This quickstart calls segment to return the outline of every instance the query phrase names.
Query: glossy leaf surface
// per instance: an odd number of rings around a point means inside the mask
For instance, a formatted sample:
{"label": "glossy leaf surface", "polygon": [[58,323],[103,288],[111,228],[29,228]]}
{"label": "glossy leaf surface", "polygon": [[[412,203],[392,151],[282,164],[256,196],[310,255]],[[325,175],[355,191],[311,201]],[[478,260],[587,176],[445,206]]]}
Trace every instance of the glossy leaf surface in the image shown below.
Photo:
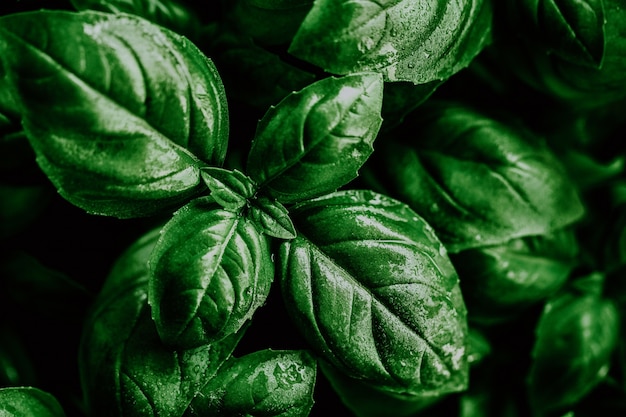
{"label": "glossy leaf surface", "polygon": [[383,73],[385,81],[408,81],[419,84],[446,79],[467,65],[491,39],[491,3],[483,0],[443,1],[434,0],[422,1],[402,0],[398,1],[344,0],[317,0],[293,39],[289,51],[297,57],[314,64],[329,72],[337,74],[347,74],[360,71],[375,71]]}
{"label": "glossy leaf surface", "polygon": [[63,196],[74,204],[92,213],[128,217],[148,215],[181,202],[198,191],[199,181],[198,167],[206,163],[218,165],[224,160],[228,132],[226,106],[222,84],[212,63],[186,39],[137,17],[93,12],[75,13],[55,11],[42,11],[2,17],[0,36],[0,56],[28,136],[37,154],[39,164]]}
{"label": "glossy leaf surface", "polygon": [[50,394],[39,389],[30,387],[10,387],[6,388],[0,388],[0,415],[9,417],[35,416],[40,417],[65,417],[65,413],[56,399]]}
{"label": "glossy leaf surface", "polygon": [[217,201],[223,208],[234,212],[240,209],[246,205],[248,200],[253,197],[256,191],[256,185],[244,174],[237,170],[231,171],[214,167],[203,168],[200,175],[211,192],[211,197]]}
{"label": "glossy leaf surface", "polygon": [[150,302],[153,317],[162,340],[169,345],[186,348],[195,347],[219,340],[239,330],[265,300],[272,282],[274,270],[267,240],[250,220],[237,213],[225,210],[209,197],[194,200],[177,212],[164,228],[151,256]]}
{"label": "glossy leaf surface", "polygon": [[297,206],[290,212],[299,235],[293,240],[282,244],[280,250],[281,282],[284,299],[291,316],[314,349],[343,373],[385,391],[413,394],[440,394],[465,389],[467,382],[467,362],[465,354],[467,331],[465,309],[458,284],[458,279],[443,246],[427,223],[404,204],[381,195],[365,191],[346,191],[331,194]]}
{"label": "glossy leaf surface", "polygon": [[382,121],[381,116],[383,82],[379,74],[361,73],[338,78],[327,78],[312,84],[300,91],[289,95],[276,106],[271,108],[259,122],[247,163],[247,174],[259,184],[259,189],[283,203],[297,202],[334,191],[357,176],[357,172],[373,151],[372,143],[376,137]]}
{"label": "glossy leaf surface", "polygon": [[187,36],[193,39],[196,36],[199,29],[200,23],[197,17],[188,7],[176,0],[70,0],[77,10],[91,10],[116,13],[127,13],[139,16],[145,19],[168,28],[176,32]]}
{"label": "glossy leaf surface", "polygon": [[537,337],[533,351],[533,363],[529,376],[529,390],[531,402],[535,409],[541,412],[558,410],[576,403],[581,399],[606,376],[610,366],[612,353],[616,346],[619,329],[619,319],[617,310],[612,302],[602,298],[596,293],[580,293],[576,291],[567,291],[554,297],[546,304],[536,330]]}
{"label": "glossy leaf surface", "polygon": [[463,294],[469,313],[470,320],[496,322],[509,319],[517,315],[530,306],[552,295],[564,284],[577,261],[578,247],[572,230],[559,230],[550,234],[513,239],[505,244],[466,250],[450,256],[460,278]]}
{"label": "glossy leaf surface", "polygon": [[231,354],[242,334],[236,334],[217,343],[187,350],[169,348],[162,343],[151,318],[148,303],[148,259],[160,234],[155,229],[137,241],[116,262],[88,318],[81,343],[80,360],[81,378],[89,409],[94,416],[148,416],[181,417],[193,398],[214,375]]}
{"label": "glossy leaf surface", "polygon": [[312,396],[316,378],[316,362],[308,351],[279,351],[265,350],[249,354],[239,358],[233,358],[223,366],[219,373],[195,398],[185,416],[228,417],[251,416],[278,417],[307,417],[313,405]]}
{"label": "glossy leaf surface", "polygon": [[567,176],[559,161],[542,140],[521,127],[499,121],[465,106],[451,103],[436,103],[412,120],[403,132],[409,133],[390,134],[389,140],[381,141],[382,145],[371,165],[374,175],[386,193],[406,202],[431,224],[449,251],[454,253],[466,249],[504,243],[515,238],[531,235],[541,235],[570,224],[580,219],[584,211],[577,189]]}

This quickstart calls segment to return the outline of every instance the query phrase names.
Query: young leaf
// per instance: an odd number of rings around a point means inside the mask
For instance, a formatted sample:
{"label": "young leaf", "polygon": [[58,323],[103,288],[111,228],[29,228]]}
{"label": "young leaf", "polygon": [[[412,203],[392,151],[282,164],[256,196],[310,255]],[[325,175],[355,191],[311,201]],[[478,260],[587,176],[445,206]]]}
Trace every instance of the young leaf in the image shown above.
{"label": "young leaf", "polygon": [[224,209],[235,212],[245,206],[248,200],[253,197],[256,191],[256,184],[244,174],[236,169],[232,171],[215,167],[206,167],[201,170],[201,176],[207,186],[211,192],[211,197],[223,207]]}
{"label": "young leaf", "polygon": [[197,17],[188,7],[176,0],[71,0],[71,2],[78,11],[91,10],[104,12],[133,14],[172,30],[175,32],[193,39],[199,34],[200,22]]}
{"label": "young leaf", "polygon": [[619,329],[619,319],[617,310],[611,301],[601,298],[597,292],[581,292],[569,290],[555,296],[546,304],[536,330],[537,337],[533,351],[533,362],[529,376],[529,392],[532,406],[539,412],[557,411],[578,402],[599,382],[606,376],[610,366],[612,352],[616,346]]}
{"label": "young leaf", "polygon": [[409,132],[414,138],[400,137],[401,133],[384,141],[371,162],[371,169],[385,193],[406,202],[431,224],[449,251],[455,253],[466,249],[501,244],[519,237],[545,234],[573,223],[582,217],[584,209],[576,188],[557,159],[542,140],[521,127],[499,121],[463,105],[438,101],[427,108],[420,107],[420,114],[404,125],[403,132]]}
{"label": "young leaf", "polygon": [[372,144],[380,128],[383,84],[381,76],[373,73],[361,73],[338,78],[326,78],[290,95],[269,110],[258,124],[257,131],[248,157],[247,174],[259,184],[259,189],[282,203],[292,203],[321,195],[335,190],[357,176],[357,172],[373,151]]}
{"label": "young leaf", "polygon": [[469,320],[493,323],[513,318],[530,306],[554,294],[565,282],[577,262],[578,247],[572,230],[567,229],[548,234],[514,239],[504,244],[466,250],[450,256],[459,275],[463,294],[469,314]]}
{"label": "young leaf", "polygon": [[122,217],[149,215],[182,203],[201,189],[198,167],[204,163],[219,165],[224,160],[227,137],[227,115],[223,87],[213,64],[187,40],[137,17],[90,12],[78,13],[55,11],[42,11],[1,17],[0,42],[0,64],[7,73],[13,96],[17,101],[27,134],[36,152],[40,166],[66,199],[89,212]]}
{"label": "young leaf", "polygon": [[290,213],[299,234],[295,239],[282,244],[279,255],[283,296],[290,315],[315,351],[346,375],[369,384],[383,391],[420,395],[435,395],[462,390],[467,387],[468,367],[465,349],[467,334],[466,313],[455,272],[441,243],[430,226],[406,205],[381,195],[365,191],[345,191],[331,194],[296,206]]}
{"label": "young leaf", "polygon": [[260,233],[253,222],[237,213],[225,210],[210,197],[195,199],[177,212],[164,228],[151,256],[150,301],[153,317],[162,340],[168,345],[185,348],[195,347],[219,340],[239,330],[263,303],[268,295],[274,272],[267,238]]}
{"label": "young leaf", "polygon": [[444,80],[468,65],[471,61],[491,39],[491,2],[482,0],[444,1],[420,1],[406,0],[377,2],[369,0],[316,0],[290,45],[289,52],[299,58],[312,63],[333,74],[346,74],[362,71],[375,71],[383,73],[385,81],[409,81],[415,84],[422,84],[437,80]]}
{"label": "young leaf", "polygon": [[242,335],[242,331],[216,343],[186,350],[169,348],[162,343],[158,335],[147,304],[149,272],[147,263],[160,232],[156,229],[144,236],[124,252],[115,264],[102,289],[86,322],[81,344],[79,361],[83,388],[86,395],[86,403],[93,416],[130,416],[151,415],[167,417],[181,417],[193,398],[214,375],[231,354]]}
{"label": "young leaf", "polygon": [[259,197],[250,202],[250,207],[248,216],[262,232],[269,236],[281,239],[291,239],[296,236],[296,232],[288,212],[283,205],[276,201],[263,197]]}
{"label": "young leaf", "polygon": [[31,387],[9,387],[5,388],[0,388],[0,415],[9,417],[16,416],[59,417],[65,417],[65,413],[56,399],[50,394],[39,389]]}
{"label": "young leaf", "polygon": [[307,351],[279,351],[265,350],[249,354],[240,358],[233,358],[222,367],[216,377],[212,379],[194,399],[184,417],[204,416],[209,417],[232,417],[245,416],[284,417],[307,417],[313,405],[312,395],[316,376],[316,362]]}

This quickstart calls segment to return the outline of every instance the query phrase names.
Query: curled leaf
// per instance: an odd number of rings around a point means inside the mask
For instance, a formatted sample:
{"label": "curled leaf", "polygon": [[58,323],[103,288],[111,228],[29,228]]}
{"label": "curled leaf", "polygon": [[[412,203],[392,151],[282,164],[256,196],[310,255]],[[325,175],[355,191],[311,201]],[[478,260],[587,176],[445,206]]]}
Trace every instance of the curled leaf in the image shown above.
{"label": "curled leaf", "polygon": [[162,234],[151,256],[150,302],[153,317],[162,340],[168,345],[186,348],[195,347],[216,341],[238,331],[263,303],[268,295],[274,272],[267,239],[258,230],[254,223],[245,217],[224,209],[209,197],[194,200],[179,210],[163,229]]}
{"label": "curled leaf", "polygon": [[409,81],[415,84],[422,84],[437,80],[444,80],[468,65],[471,60],[490,42],[492,6],[490,2],[481,0],[446,1],[419,1],[407,0],[378,2],[370,0],[316,0],[290,45],[289,52],[299,58],[312,63],[333,74],[346,74],[362,71],[374,71],[382,73],[386,81]]}
{"label": "curled leaf", "polygon": [[225,209],[235,212],[245,206],[248,200],[253,197],[256,191],[256,186],[252,180],[240,171],[236,170],[231,171],[215,167],[206,167],[201,170],[201,176],[207,186],[211,192],[211,197]]}
{"label": "curled leaf", "polygon": [[39,165],[64,197],[74,204],[92,213],[126,217],[150,215],[180,204],[199,191],[200,180],[198,167],[206,164],[221,165],[225,155],[228,128],[226,106],[222,84],[213,64],[186,39],[137,17],[93,12],[74,13],[58,11],[43,11],[3,16],[0,27],[0,65],[8,74],[9,84],[19,109],[27,135],[36,152]]}
{"label": "curled leaf", "polygon": [[262,232],[269,236],[281,239],[291,239],[296,236],[296,232],[287,210],[283,205],[276,201],[263,197],[259,197],[250,202],[251,206],[249,210],[249,218],[254,221]]}
{"label": "curled leaf", "polygon": [[346,375],[369,384],[380,390],[403,394],[420,395],[441,394],[466,389],[468,368],[466,353],[467,324],[457,276],[443,246],[427,223],[404,204],[375,193],[363,191],[345,191],[331,194],[296,206],[290,213],[299,234],[296,238],[281,245],[279,256],[281,267],[281,283],[284,299],[291,316],[316,352]]}
{"label": "curled leaf", "polygon": [[248,157],[247,174],[259,184],[259,189],[282,203],[290,203],[300,201],[334,191],[357,176],[357,172],[373,151],[372,143],[376,137],[382,121],[381,116],[383,82],[379,74],[372,73],[361,73],[338,78],[326,78],[288,96],[277,105],[269,110],[258,124],[257,131]]}

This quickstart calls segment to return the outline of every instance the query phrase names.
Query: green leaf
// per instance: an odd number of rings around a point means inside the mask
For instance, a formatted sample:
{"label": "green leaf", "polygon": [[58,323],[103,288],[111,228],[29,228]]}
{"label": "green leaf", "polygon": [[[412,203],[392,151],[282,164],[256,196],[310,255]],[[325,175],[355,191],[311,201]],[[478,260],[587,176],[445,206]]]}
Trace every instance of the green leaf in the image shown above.
{"label": "green leaf", "polygon": [[560,163],[541,138],[514,123],[501,121],[463,105],[449,102],[433,102],[429,107],[422,106],[419,113],[409,122],[404,124],[402,133],[390,133],[370,162],[371,173],[385,193],[407,203],[431,224],[449,251],[454,253],[473,248],[501,244],[519,237],[545,234],[578,221],[585,212],[577,190]]}
{"label": "green leaf", "polygon": [[577,262],[578,247],[572,229],[554,231],[550,234],[520,238],[498,245],[466,250],[450,256],[460,278],[462,291],[469,313],[469,320],[493,323],[510,319],[518,315],[531,306],[552,295],[564,284]]}
{"label": "green leaf", "polygon": [[369,384],[381,390],[400,394],[435,395],[462,390],[467,387],[468,367],[466,352],[467,330],[466,313],[455,272],[443,246],[430,226],[406,205],[376,193],[365,191],[345,191],[331,194],[296,206],[290,213],[299,234],[296,238],[281,245],[279,255],[283,296],[290,315],[315,351],[346,375]]}
{"label": "green leaf", "polygon": [[241,337],[242,332],[210,345],[204,345],[194,349],[174,349],[164,345],[158,335],[147,303],[149,274],[148,259],[159,236],[159,230],[155,229],[145,235],[124,252],[113,267],[87,319],[81,343],[79,361],[82,385],[85,393],[87,406],[93,416],[139,416],[150,415],[166,417],[181,417],[193,398],[214,375],[230,355]]}
{"label": "green leaf", "polygon": [[189,38],[194,39],[199,35],[200,27],[200,22],[197,17],[187,6],[180,2],[175,0],[70,0],[74,7],[79,11],[90,10],[115,13],[127,13],[136,15],[152,22],[163,26]]}
{"label": "green leaf", "polygon": [[212,379],[194,399],[185,417],[203,416],[216,417],[262,416],[267,417],[304,417],[308,416],[313,404],[312,396],[316,377],[316,362],[307,351],[279,351],[265,350],[232,359],[224,365],[216,377]]}
{"label": "green leaf", "polygon": [[237,213],[223,209],[209,197],[194,200],[178,211],[162,230],[162,234],[151,256],[150,302],[153,317],[162,340],[168,345],[186,348],[195,347],[219,340],[239,330],[265,301],[273,279],[274,270],[267,239],[258,230],[253,222]]}
{"label": "green leaf", "polygon": [[0,415],[9,417],[35,416],[40,417],[64,417],[65,413],[56,399],[50,394],[39,389],[31,387],[11,387],[7,388],[0,388]]}
{"label": "green leaf", "polygon": [[362,71],[376,71],[382,73],[386,81],[409,81],[415,84],[422,84],[437,80],[444,80],[468,65],[471,61],[491,39],[491,2],[479,0],[417,2],[409,0],[375,2],[370,0],[316,0],[313,7],[298,30],[290,46],[289,52],[299,58],[312,63],[331,73],[346,74]]}
{"label": "green leaf", "polygon": [[525,0],[518,3],[523,12],[531,18],[540,41],[548,51],[577,64],[598,68],[601,66],[604,54],[605,41],[604,30],[605,20],[603,0],[551,0],[545,1]]}
{"label": "green leaf", "polygon": [[212,40],[211,49],[211,56],[218,66],[226,88],[229,93],[229,99],[233,101],[240,101],[263,112],[283,99],[292,92],[303,88],[315,81],[315,76],[311,73],[286,62],[277,55],[257,45],[249,38],[235,31],[220,29]]}
{"label": "green leaf", "polygon": [[381,76],[373,73],[361,73],[338,78],[326,78],[290,95],[266,113],[260,122],[248,157],[247,174],[259,184],[259,189],[282,203],[296,202],[334,191],[357,176],[357,172],[373,151],[372,144],[380,128],[383,84]]}
{"label": "green leaf", "polygon": [[[626,22],[626,10],[622,0],[602,0],[601,4],[591,0],[576,2],[581,9],[566,16],[563,0],[558,2],[560,9],[570,25],[579,18],[581,30],[575,34],[579,38],[584,24],[585,31],[589,30],[587,43],[592,42],[598,46],[585,45],[594,55],[592,62],[584,61],[579,52],[575,62],[568,56],[546,52],[546,46],[528,30],[527,20],[521,19],[519,11],[515,8],[507,16],[503,16],[504,25],[510,32],[503,32],[500,36],[504,41],[492,51],[499,62],[506,63],[506,68],[540,91],[583,110],[593,109],[623,99],[626,95],[626,37],[623,31],[624,22]],[[559,37],[555,24],[549,28],[555,33],[553,37]],[[599,32],[599,25],[603,26],[603,37]],[[600,52],[600,41],[603,46],[603,53]],[[596,65],[601,56],[601,66]],[[570,35],[562,39],[572,39]],[[603,18],[599,15],[603,9]]]}
{"label": "green leaf", "polygon": [[326,362],[320,361],[320,368],[335,390],[340,396],[343,403],[358,417],[388,417],[391,409],[394,417],[412,417],[442,399],[445,396],[433,395],[415,395],[397,394],[380,390],[367,383],[347,376]]}
{"label": "green leaf", "polygon": [[262,44],[273,45],[289,43],[312,6],[314,0],[237,0],[228,16],[237,30]]}
{"label": "green leaf", "polygon": [[206,164],[220,165],[224,158],[228,131],[226,106],[222,84],[213,64],[186,39],[137,17],[90,12],[79,13],[43,11],[1,17],[0,42],[0,58],[19,106],[26,132],[37,154],[39,164],[63,196],[74,204],[92,213],[126,217],[150,215],[180,204],[200,190],[199,166]]}
{"label": "green leaf", "polygon": [[297,234],[289,216],[287,209],[277,201],[262,197],[252,200],[248,216],[262,232],[269,236],[281,239],[293,239]]}
{"label": "green leaf", "polygon": [[606,376],[610,366],[612,354],[616,346],[619,329],[619,319],[617,310],[612,302],[602,298],[596,293],[581,293],[569,290],[557,295],[546,304],[536,329],[537,337],[533,350],[533,361],[529,376],[529,393],[532,405],[539,413],[558,410],[576,403],[581,399]]}
{"label": "green leaf", "polygon": [[232,171],[215,167],[206,167],[201,170],[201,176],[207,186],[211,192],[211,197],[223,207],[224,209],[235,212],[245,206],[248,200],[253,197],[256,191],[256,186],[252,180],[244,174],[236,169]]}

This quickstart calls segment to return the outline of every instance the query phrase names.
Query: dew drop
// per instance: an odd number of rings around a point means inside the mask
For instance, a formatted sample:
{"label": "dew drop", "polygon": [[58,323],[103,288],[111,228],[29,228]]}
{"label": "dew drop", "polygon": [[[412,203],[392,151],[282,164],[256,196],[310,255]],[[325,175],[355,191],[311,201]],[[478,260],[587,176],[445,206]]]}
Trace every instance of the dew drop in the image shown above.
{"label": "dew drop", "polygon": [[407,66],[409,69],[412,69],[416,66],[412,63],[408,63]]}

